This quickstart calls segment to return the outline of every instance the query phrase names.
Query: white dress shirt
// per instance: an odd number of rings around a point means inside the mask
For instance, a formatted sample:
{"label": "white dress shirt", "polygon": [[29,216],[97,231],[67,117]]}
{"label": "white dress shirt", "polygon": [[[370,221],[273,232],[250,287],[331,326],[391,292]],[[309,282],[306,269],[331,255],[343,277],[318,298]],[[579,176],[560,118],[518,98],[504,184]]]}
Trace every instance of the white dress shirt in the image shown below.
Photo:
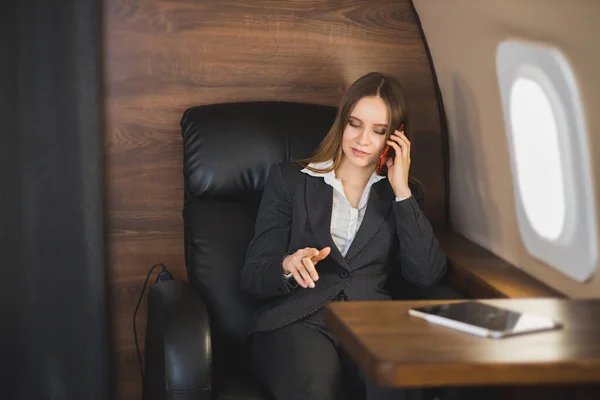
{"label": "white dress shirt", "polygon": [[[326,173],[318,173],[305,168],[301,172],[316,177],[322,177],[327,184],[333,187],[333,196],[331,222],[330,228],[333,241],[343,256],[347,253],[362,222],[365,214],[370,193],[371,186],[375,183],[387,177],[381,176],[374,171],[367,183],[361,196],[358,207],[354,208],[346,197],[341,179],[336,178],[334,169]],[[333,164],[332,160],[324,162],[308,164],[311,167],[317,169],[325,169],[329,167]],[[401,201],[408,198],[396,197],[395,201]],[[293,274],[283,275],[288,279]]]}

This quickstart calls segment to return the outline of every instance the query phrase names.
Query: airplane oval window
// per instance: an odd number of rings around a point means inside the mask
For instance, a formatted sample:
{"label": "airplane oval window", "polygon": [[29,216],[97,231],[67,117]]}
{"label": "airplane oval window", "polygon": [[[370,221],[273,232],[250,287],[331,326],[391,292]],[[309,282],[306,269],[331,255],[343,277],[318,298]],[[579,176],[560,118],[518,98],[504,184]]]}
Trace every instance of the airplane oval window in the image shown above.
{"label": "airplane oval window", "polygon": [[516,158],[517,180],[526,215],[534,228],[539,234],[551,240],[557,239],[563,230],[565,222],[565,197],[559,148],[558,131],[556,121],[550,101],[542,88],[534,80],[518,77],[512,86],[510,97],[510,121],[513,131],[513,150]]}
{"label": "airplane oval window", "polygon": [[586,282],[598,272],[599,257],[594,174],[592,167],[586,120],[581,96],[578,88],[577,79],[569,61],[559,49],[551,45],[517,40],[507,40],[498,45],[496,56],[496,67],[512,176],[517,226],[524,247],[531,256],[571,278],[579,282]]}

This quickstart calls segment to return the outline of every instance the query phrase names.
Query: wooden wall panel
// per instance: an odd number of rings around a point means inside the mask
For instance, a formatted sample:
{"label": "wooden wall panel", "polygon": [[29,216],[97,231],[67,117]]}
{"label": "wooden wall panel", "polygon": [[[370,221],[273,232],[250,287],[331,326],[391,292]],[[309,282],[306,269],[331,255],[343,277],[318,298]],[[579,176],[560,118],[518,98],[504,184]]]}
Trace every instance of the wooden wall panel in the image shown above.
{"label": "wooden wall panel", "polygon": [[[179,280],[185,278],[181,213],[183,194],[182,171],[182,145],[178,124],[183,111],[190,106],[222,102],[260,100],[282,100],[337,105],[346,86],[370,70],[391,73],[404,83],[411,103],[414,127],[412,172],[424,182],[427,192],[427,214],[433,220],[444,220],[443,155],[439,115],[431,69],[410,2],[406,0],[286,0],[222,1],[104,0],[104,61],[105,73],[107,216],[108,270],[111,301],[112,335],[115,351],[114,362],[118,399],[139,399],[141,388],[130,319],[148,267],[157,262],[165,262]],[[145,316],[140,314],[139,325],[143,348]]]}

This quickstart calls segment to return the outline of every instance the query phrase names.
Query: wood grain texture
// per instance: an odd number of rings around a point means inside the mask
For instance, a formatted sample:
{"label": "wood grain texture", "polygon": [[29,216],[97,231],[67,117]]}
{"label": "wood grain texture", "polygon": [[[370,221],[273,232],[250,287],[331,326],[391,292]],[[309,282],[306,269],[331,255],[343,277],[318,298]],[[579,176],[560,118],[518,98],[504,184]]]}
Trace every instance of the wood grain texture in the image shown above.
{"label": "wood grain texture", "polygon": [[404,387],[483,385],[563,384],[584,383],[600,384],[600,343],[597,339],[600,335],[600,300],[524,299],[497,299],[484,302],[509,309],[552,318],[565,324],[563,329],[495,340],[471,335],[433,324],[408,314],[409,308],[441,303],[439,301],[367,302],[339,302],[328,304],[325,315],[325,322],[363,370],[382,385]]}
{"label": "wood grain texture", "polygon": [[448,228],[441,226],[435,230],[435,234],[441,245],[452,267],[449,278],[450,285],[469,298],[524,298],[547,297],[563,298],[562,294],[545,285],[518,268]]}
{"label": "wood grain texture", "polygon": [[[164,262],[180,280],[185,278],[183,250],[182,201],[183,197],[182,154],[179,121],[184,110],[191,106],[224,102],[264,100],[294,101],[337,106],[347,85],[367,72],[378,71],[392,74],[403,82],[409,98],[414,125],[412,173],[424,183],[427,192],[426,213],[431,220],[445,220],[442,143],[438,108],[430,64],[409,1],[367,0],[282,0],[232,1],[105,0],[104,5],[104,66],[105,70],[107,218],[108,267],[117,395],[122,400],[140,399],[141,388],[133,341],[131,318],[147,270],[155,262]],[[144,307],[138,323],[142,348],[145,320]]]}

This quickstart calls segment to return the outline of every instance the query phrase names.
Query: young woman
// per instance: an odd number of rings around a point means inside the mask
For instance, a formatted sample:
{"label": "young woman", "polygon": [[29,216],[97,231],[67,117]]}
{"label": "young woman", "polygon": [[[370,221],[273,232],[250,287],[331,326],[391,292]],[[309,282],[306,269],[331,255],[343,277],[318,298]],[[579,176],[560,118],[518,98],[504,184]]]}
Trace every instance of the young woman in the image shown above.
{"label": "young woman", "polygon": [[[333,126],[312,158],[273,166],[265,187],[255,226],[255,235],[248,249],[246,263],[241,272],[242,288],[246,293],[266,301],[265,305],[254,315],[251,331],[254,370],[259,378],[277,399],[347,399],[351,396],[343,391],[359,392],[353,384],[366,380],[366,398],[413,398],[419,393],[379,388],[358,371],[323,322],[324,307],[331,301],[389,300],[391,296],[382,288],[392,268],[401,268],[404,278],[420,286],[431,286],[445,273],[446,258],[408,185],[411,143],[400,126],[409,127],[406,104],[401,86],[395,79],[380,73],[370,73],[360,78],[348,88],[342,100]],[[387,144],[396,152],[387,162],[387,176],[375,173],[379,157]]]}

